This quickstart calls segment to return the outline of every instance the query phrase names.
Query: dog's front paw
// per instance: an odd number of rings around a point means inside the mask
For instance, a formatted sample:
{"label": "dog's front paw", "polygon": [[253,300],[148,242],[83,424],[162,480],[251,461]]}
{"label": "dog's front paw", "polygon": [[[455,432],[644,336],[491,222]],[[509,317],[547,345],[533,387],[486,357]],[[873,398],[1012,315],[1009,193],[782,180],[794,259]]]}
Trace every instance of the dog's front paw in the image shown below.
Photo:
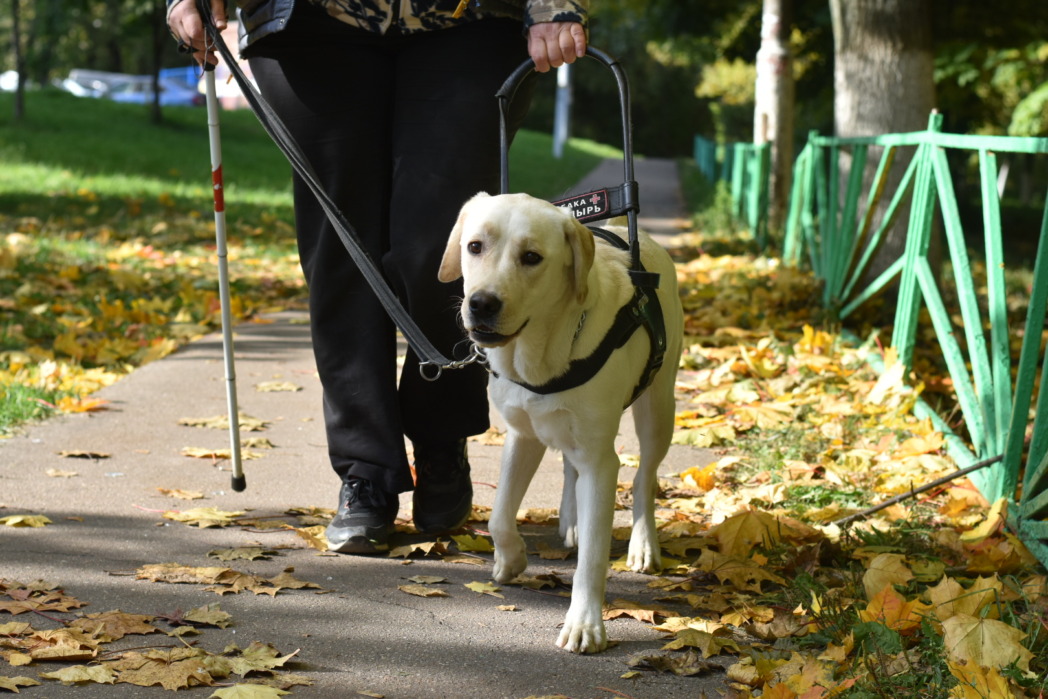
{"label": "dog's front paw", "polygon": [[521,537],[517,536],[515,541],[508,545],[496,545],[493,578],[500,583],[507,583],[523,573],[528,565],[524,541]]}
{"label": "dog's front paw", "polygon": [[570,610],[557,640],[557,646],[571,652],[584,654],[601,652],[607,648],[608,642],[606,631],[599,612],[595,618],[586,618],[576,619]]}
{"label": "dog's front paw", "polygon": [[657,537],[653,534],[647,535],[635,530],[630,540],[627,561],[627,565],[632,571],[642,573],[658,573],[662,569],[661,553]]}

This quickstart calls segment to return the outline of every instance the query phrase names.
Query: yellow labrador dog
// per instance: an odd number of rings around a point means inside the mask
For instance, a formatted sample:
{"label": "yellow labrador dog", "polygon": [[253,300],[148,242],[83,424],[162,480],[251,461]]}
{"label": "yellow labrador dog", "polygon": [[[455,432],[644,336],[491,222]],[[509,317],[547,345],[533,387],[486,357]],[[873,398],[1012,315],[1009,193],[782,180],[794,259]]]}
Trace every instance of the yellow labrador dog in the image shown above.
{"label": "yellow labrador dog", "polygon": [[[472,341],[485,349],[491,373],[490,396],[508,426],[490,529],[495,545],[494,579],[505,584],[528,567],[524,541],[517,531],[516,512],[547,447],[561,451],[565,470],[559,528],[568,546],[578,546],[578,564],[570,605],[556,645],[573,652],[592,653],[606,649],[607,637],[602,618],[619,460],[614,444],[624,407],[629,404],[653,349],[648,331],[639,327],[586,383],[543,395],[531,390],[565,374],[571,361],[589,357],[601,343],[619,311],[634,295],[628,253],[599,240],[568,211],[524,194],[490,196],[482,193],[465,203],[449,239],[438,275],[443,282],[463,277],[465,291],[460,315]],[[642,453],[633,488],[633,526],[628,555],[629,566],[636,571],[657,571],[662,563],[653,512],[657,468],[670,446],[675,410],[674,385],[680,352],[683,322],[674,266],[668,254],[648,237],[641,234],[641,259],[646,269],[661,275],[657,293],[662,308],[666,333],[665,359],[648,388],[633,402],[633,415]]]}

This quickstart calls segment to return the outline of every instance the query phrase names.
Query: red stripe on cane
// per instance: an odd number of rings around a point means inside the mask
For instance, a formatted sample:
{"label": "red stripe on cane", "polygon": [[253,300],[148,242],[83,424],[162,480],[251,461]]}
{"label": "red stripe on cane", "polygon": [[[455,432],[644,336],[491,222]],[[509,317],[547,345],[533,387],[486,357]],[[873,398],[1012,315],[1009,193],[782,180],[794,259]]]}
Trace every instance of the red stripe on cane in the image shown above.
{"label": "red stripe on cane", "polygon": [[224,201],[223,182],[222,167],[220,164],[212,173],[214,202],[214,208],[215,212],[224,212]]}

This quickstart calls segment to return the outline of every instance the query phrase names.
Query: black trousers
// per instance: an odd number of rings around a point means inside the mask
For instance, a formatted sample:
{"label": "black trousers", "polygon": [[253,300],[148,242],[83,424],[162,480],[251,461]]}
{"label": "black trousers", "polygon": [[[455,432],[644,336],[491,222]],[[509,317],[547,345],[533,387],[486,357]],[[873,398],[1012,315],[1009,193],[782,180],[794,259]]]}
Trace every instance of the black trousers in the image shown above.
{"label": "black trousers", "polygon": [[[257,41],[248,51],[251,69],[260,89],[302,147],[324,187],[347,218],[398,297],[425,335],[445,356],[464,358],[469,348],[457,317],[462,285],[439,283],[436,275],[448,236],[463,202],[478,191],[499,191],[498,86],[528,56],[520,22],[487,19],[458,27],[415,34],[373,35],[333,19],[310,3],[300,1],[285,30]],[[421,378],[411,350],[398,377],[396,328],[355,266],[313,195],[296,175],[294,195],[299,252],[310,295],[312,342],[324,396],[323,406],[331,464],[341,478],[349,475],[370,479],[389,493],[412,489],[404,436],[417,443],[444,443],[485,431],[489,425],[485,371],[479,367],[447,371],[434,383]],[[523,86],[514,103],[513,128],[519,125],[530,99],[529,86]]]}

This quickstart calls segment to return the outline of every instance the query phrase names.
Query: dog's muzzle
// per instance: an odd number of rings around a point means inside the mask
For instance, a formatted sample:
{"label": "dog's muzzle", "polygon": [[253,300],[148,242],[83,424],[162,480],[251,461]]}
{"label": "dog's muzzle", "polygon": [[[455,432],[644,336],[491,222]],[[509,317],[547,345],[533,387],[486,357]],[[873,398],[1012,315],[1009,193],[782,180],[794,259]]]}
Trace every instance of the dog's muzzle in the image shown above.
{"label": "dog's muzzle", "polygon": [[498,347],[504,345],[514,339],[526,325],[526,321],[514,332],[508,335],[497,331],[499,316],[503,307],[501,299],[496,295],[489,292],[479,291],[472,294],[469,298],[467,306],[468,310],[468,330],[470,338],[478,345],[482,347]]}

